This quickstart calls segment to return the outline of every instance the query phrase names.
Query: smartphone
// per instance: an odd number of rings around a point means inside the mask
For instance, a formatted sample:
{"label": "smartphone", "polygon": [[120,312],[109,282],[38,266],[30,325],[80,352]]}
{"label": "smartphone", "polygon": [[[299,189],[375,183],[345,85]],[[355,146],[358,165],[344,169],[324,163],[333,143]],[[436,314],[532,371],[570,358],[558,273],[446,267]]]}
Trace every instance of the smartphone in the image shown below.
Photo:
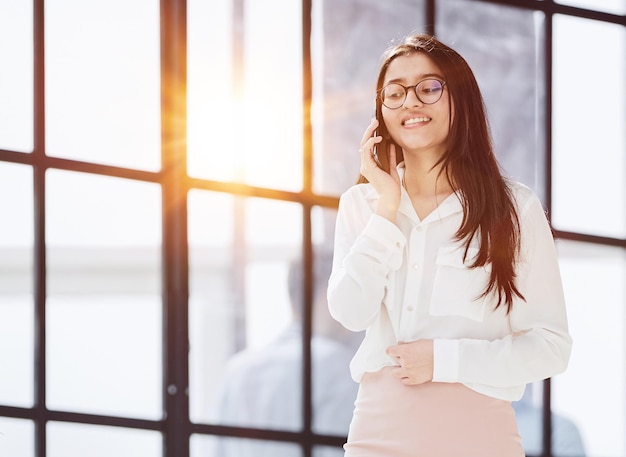
{"label": "smartphone", "polygon": [[[373,151],[372,155],[377,165],[382,169],[382,165],[379,159],[377,152],[377,145],[376,143],[373,147]],[[374,103],[374,111],[373,115],[375,119],[377,119],[376,100],[375,98]],[[375,138],[377,135],[377,130],[374,130],[373,135]]]}

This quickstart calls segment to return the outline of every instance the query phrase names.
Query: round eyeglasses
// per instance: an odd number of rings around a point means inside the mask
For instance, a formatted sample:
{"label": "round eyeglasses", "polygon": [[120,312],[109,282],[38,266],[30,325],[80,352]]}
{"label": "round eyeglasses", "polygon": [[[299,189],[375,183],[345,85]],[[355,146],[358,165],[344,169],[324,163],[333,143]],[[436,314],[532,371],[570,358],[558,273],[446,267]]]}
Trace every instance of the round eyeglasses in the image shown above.
{"label": "round eyeglasses", "polygon": [[430,105],[439,101],[443,93],[443,88],[446,82],[433,78],[421,80],[418,84],[411,86],[404,86],[398,83],[392,83],[387,85],[380,90],[379,96],[381,101],[384,106],[390,109],[398,109],[404,104],[409,90],[413,89],[418,100],[424,104]]}

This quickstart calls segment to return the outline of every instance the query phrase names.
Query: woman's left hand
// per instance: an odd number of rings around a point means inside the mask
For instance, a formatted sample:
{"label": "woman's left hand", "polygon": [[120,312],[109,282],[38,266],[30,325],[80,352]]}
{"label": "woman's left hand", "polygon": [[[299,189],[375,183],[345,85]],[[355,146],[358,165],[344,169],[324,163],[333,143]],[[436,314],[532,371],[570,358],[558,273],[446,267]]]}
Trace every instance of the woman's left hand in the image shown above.
{"label": "woman's left hand", "polygon": [[424,383],[432,380],[434,367],[433,340],[424,339],[406,343],[400,343],[396,345],[388,347],[386,351],[387,355],[393,358],[399,365],[392,370],[392,374],[399,379],[404,385],[415,385]]}

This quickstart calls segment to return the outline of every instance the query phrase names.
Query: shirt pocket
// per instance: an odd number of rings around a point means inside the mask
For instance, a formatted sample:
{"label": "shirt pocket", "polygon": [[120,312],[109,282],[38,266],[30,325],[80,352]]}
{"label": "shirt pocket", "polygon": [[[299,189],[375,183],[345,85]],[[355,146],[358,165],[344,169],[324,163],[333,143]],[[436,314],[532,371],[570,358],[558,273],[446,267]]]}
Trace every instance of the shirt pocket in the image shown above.
{"label": "shirt pocket", "polygon": [[466,261],[463,261],[464,248],[454,247],[444,247],[439,249],[436,260],[436,269],[430,306],[430,315],[435,316],[455,316],[464,317],[476,321],[482,321],[484,317],[487,298],[481,296],[489,279],[490,269],[486,267],[469,268],[469,265],[477,255],[479,249],[470,247],[467,252]]}

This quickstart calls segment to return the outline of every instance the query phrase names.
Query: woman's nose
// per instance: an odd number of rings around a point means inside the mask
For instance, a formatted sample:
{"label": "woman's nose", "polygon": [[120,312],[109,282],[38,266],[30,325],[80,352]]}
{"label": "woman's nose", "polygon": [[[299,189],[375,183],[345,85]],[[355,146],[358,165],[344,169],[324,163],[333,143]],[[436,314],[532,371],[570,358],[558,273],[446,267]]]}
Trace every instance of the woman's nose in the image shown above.
{"label": "woman's nose", "polygon": [[410,87],[412,88],[407,88],[406,98],[405,99],[404,104],[403,104],[405,108],[409,108],[415,106],[422,106],[423,102],[419,99],[417,95],[416,88],[414,87]]}

